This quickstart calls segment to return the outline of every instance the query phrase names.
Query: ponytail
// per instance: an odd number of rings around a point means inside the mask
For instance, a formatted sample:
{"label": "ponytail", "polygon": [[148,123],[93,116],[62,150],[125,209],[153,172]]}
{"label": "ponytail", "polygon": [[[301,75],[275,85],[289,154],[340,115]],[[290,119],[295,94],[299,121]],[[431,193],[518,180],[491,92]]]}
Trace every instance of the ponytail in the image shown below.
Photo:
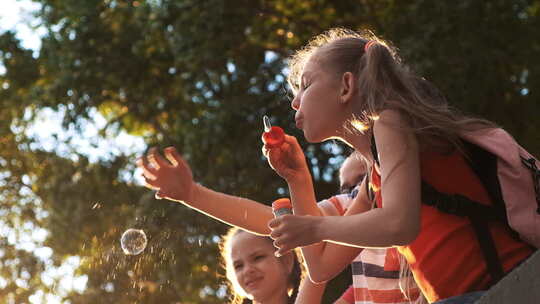
{"label": "ponytail", "polygon": [[320,64],[337,75],[341,75],[346,72],[350,72],[357,76],[359,97],[353,106],[353,118],[349,123],[356,129],[364,128],[369,129],[381,112],[387,109],[391,109],[399,112],[407,122],[408,126],[417,136],[421,148],[433,148],[444,151],[449,151],[455,148],[462,150],[462,146],[459,138],[461,133],[495,126],[492,122],[482,119],[467,117],[449,106],[446,100],[433,85],[426,80],[414,74],[407,66],[403,64],[394,47],[388,42],[367,31],[360,33],[348,29],[336,28],[323,33],[315,37],[302,49],[292,56],[289,62],[290,73],[287,79],[294,93],[299,87],[301,74],[304,66],[308,60],[314,56]]}
{"label": "ponytail", "polygon": [[365,113],[370,117],[376,116],[381,110],[385,108],[387,102],[392,99],[393,91],[405,91],[406,85],[402,82],[402,78],[396,64],[399,60],[395,54],[391,53],[391,49],[383,41],[371,40],[364,44],[365,54],[359,58],[360,64],[358,74],[358,79],[360,95],[364,102],[357,105],[356,112]]}

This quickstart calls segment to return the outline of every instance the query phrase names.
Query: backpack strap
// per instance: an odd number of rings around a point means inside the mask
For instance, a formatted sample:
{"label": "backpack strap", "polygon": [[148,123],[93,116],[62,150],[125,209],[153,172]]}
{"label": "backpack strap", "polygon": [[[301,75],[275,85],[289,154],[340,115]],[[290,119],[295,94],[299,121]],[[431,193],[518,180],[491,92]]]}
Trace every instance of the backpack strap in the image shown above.
{"label": "backpack strap", "polygon": [[367,195],[367,199],[369,200],[372,209],[377,208],[378,208],[376,203],[375,194],[372,187],[370,186],[371,184],[372,169],[373,170],[375,169],[372,165],[367,171],[367,172],[364,178],[365,182],[365,190]]}
{"label": "backpack strap", "polygon": [[476,215],[469,215],[468,217],[474,230],[482,252],[484,258],[486,263],[487,269],[491,277],[491,281],[492,285],[493,285],[503,278],[504,274],[501,261],[500,261],[496,247],[490,230],[489,231],[488,221],[484,217]]}
{"label": "backpack strap", "polygon": [[504,216],[499,219],[507,221],[505,204],[503,198],[501,188],[498,177],[497,157],[493,154],[474,144],[464,141],[462,142],[468,153],[469,159],[467,159],[469,166],[475,173],[488,193],[492,201],[495,208],[499,209],[498,212],[504,213]]}
{"label": "backpack strap", "polygon": [[[366,189],[368,196],[372,203],[372,208],[377,208],[376,200],[375,198],[375,194],[372,188],[369,186],[371,182],[371,176],[372,170],[375,170],[373,165],[367,178]],[[373,159],[376,164],[380,167],[380,164],[375,139],[373,132],[372,131],[371,138],[371,145],[370,147]]]}
{"label": "backpack strap", "polygon": [[428,183],[422,180],[421,189],[422,201],[425,205],[432,206],[445,213],[460,216],[467,216],[480,217],[490,221],[496,220],[497,221],[506,221],[506,214],[505,210],[481,204],[459,194],[453,194],[441,193]]}
{"label": "backpack strap", "polygon": [[380,165],[379,159],[378,155],[378,151],[377,150],[375,138],[373,133],[372,131],[371,140],[371,150],[372,156],[375,162],[379,167]]}
{"label": "backpack strap", "polygon": [[522,156],[520,156],[521,160],[522,163],[530,170],[532,175],[535,194],[537,205],[537,211],[536,209],[537,214],[540,214],[540,171],[536,165],[536,161],[534,158],[530,157],[531,158],[526,158]]}

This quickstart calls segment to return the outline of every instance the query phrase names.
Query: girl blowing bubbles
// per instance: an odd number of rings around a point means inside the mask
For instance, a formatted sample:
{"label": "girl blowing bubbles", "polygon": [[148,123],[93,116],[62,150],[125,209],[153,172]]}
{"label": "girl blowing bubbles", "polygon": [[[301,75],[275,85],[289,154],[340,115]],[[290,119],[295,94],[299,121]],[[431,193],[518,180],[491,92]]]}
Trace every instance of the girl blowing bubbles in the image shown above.
{"label": "girl blowing bubbles", "polygon": [[[468,218],[441,212],[434,207],[422,204],[421,181],[426,181],[439,192],[462,195],[486,205],[491,205],[491,200],[485,188],[467,161],[467,153],[459,134],[495,127],[490,121],[462,116],[451,109],[444,99],[430,83],[414,74],[403,65],[392,47],[372,34],[362,35],[348,30],[334,29],[316,37],[290,60],[289,82],[295,95],[292,101],[297,128],[302,129],[308,142],[320,142],[330,139],[339,139],[351,146],[371,164],[370,187],[374,191],[377,208],[358,214],[340,217],[301,216],[317,214],[312,181],[304,156],[295,138],[287,136],[281,148],[262,148],[273,169],[288,182],[295,215],[282,216],[269,222],[279,255],[295,247],[311,245],[302,249],[311,279],[315,281],[323,281],[333,274],[320,266],[323,261],[335,261],[348,256],[339,254],[342,247],[326,244],[323,240],[360,247],[396,247],[406,259],[419,286],[430,303],[476,291],[487,290],[494,282],[489,273],[472,225]],[[489,232],[493,238],[502,270],[505,274],[531,254],[532,250],[529,245],[513,237],[506,225],[500,222],[489,222]],[[459,303],[469,303],[463,297]]]}
{"label": "girl blowing bubbles", "polygon": [[227,276],[233,291],[232,304],[248,303],[250,298],[252,303],[271,304],[282,304],[293,303],[297,295],[301,277],[301,266],[294,251],[279,258],[274,256],[275,249],[270,238],[253,234],[234,227],[223,237],[220,248]]}

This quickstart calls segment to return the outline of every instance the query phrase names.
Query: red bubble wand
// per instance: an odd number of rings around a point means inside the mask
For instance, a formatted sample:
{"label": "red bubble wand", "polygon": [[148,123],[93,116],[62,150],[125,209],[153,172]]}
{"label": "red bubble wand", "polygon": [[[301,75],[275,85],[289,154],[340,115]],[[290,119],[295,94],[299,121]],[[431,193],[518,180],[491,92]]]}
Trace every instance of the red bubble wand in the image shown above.
{"label": "red bubble wand", "polygon": [[268,116],[264,115],[263,117],[264,131],[263,138],[265,143],[268,148],[276,148],[280,146],[281,146],[284,141],[284,134],[285,134],[283,129],[277,126],[272,126],[268,117]]}

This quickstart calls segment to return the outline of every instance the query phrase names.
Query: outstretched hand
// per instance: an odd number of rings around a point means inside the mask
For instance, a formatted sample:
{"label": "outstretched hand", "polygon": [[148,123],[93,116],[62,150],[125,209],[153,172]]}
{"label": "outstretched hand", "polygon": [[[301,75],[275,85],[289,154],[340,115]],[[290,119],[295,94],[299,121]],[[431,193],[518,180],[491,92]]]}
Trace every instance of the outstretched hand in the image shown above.
{"label": "outstretched hand", "polygon": [[274,241],[274,246],[279,250],[275,252],[277,256],[281,256],[297,247],[302,247],[314,244],[322,241],[319,236],[318,230],[321,221],[324,217],[315,216],[283,215],[270,221],[268,225],[272,231],[270,236]]}
{"label": "outstretched hand", "polygon": [[270,165],[281,177],[288,181],[290,181],[298,177],[309,173],[304,154],[296,138],[285,134],[284,142],[279,147],[269,147],[265,142],[263,137],[262,139],[265,144],[262,148],[263,153],[267,158]]}
{"label": "outstretched hand", "polygon": [[193,178],[192,172],[188,164],[182,158],[174,147],[168,147],[163,150],[165,158],[161,156],[156,148],[151,148],[149,153],[137,160],[137,164],[143,171],[143,176],[145,180],[145,186],[156,191],[155,197],[159,199],[163,198],[180,201],[191,201],[195,185]]}

